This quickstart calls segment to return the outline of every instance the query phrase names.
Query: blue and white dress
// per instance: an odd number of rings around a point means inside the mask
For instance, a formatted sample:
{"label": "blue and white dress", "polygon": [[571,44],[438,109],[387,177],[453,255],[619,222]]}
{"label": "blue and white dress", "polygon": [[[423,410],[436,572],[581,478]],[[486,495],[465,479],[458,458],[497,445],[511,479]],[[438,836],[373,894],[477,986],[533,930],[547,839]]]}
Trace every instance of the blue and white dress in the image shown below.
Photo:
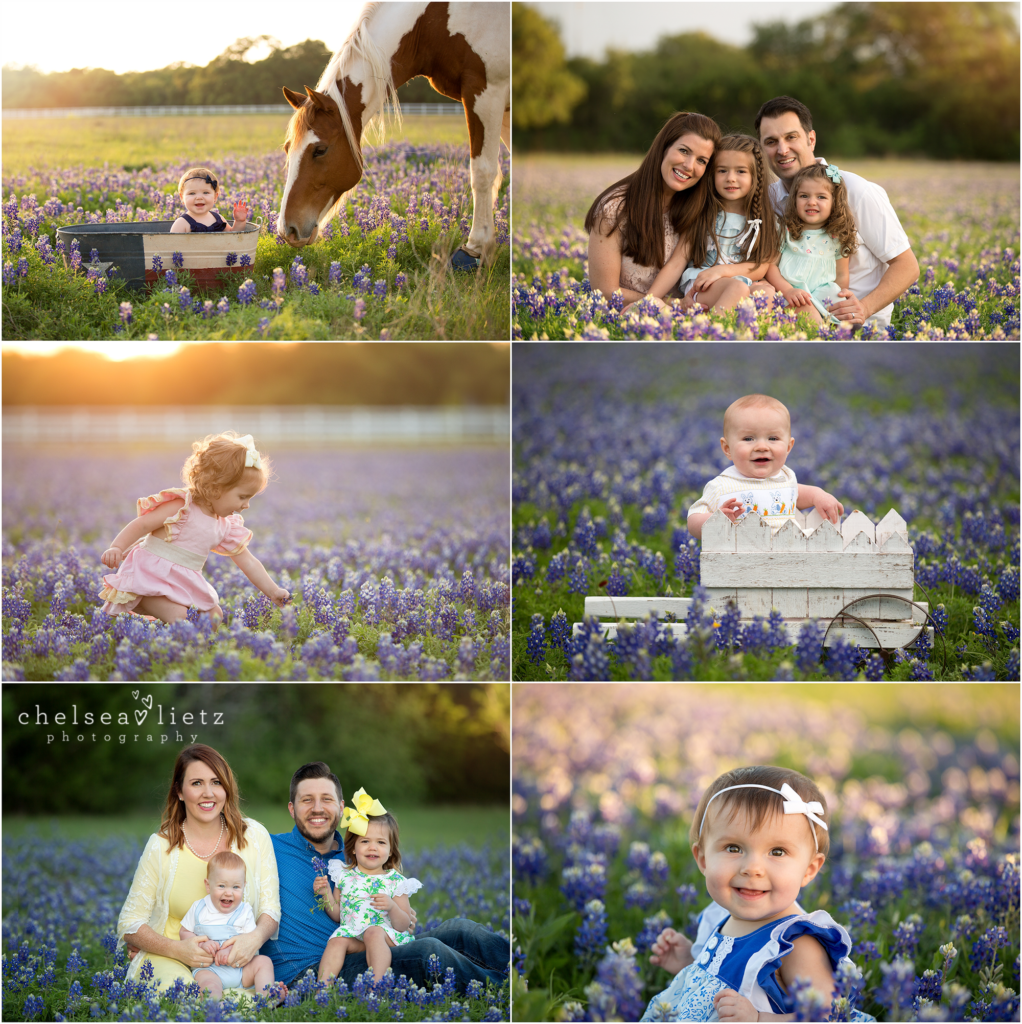
{"label": "blue and white dress", "polygon": [[[697,935],[691,951],[696,961],[678,973],[669,987],[651,1000],[641,1021],[719,1021],[713,1001],[718,992],[729,988],[747,998],[758,1011],[782,1014],[794,1013],[794,1002],[781,986],[777,974],[783,958],[791,952],[795,937],[807,934],[816,938],[827,952],[833,969],[849,955],[852,945],[849,933],[824,910],[796,914],[767,924],[746,936],[734,937],[720,934],[720,927],[731,917],[727,911],[713,902],[700,914]],[[868,1022],[876,1019],[860,1011],[853,1011],[850,1020]]]}
{"label": "blue and white dress", "polygon": [[[712,234],[707,236],[707,253],[703,264],[699,266],[690,265],[684,272],[678,286],[679,293],[684,296],[700,273],[719,264],[731,264],[742,262],[741,247],[736,244],[746,230],[746,217],[740,214],[718,211],[715,224],[716,237],[720,241],[722,254],[719,259],[715,239]],[[742,282],[751,287],[754,281],[743,275],[734,275],[734,279]]]}

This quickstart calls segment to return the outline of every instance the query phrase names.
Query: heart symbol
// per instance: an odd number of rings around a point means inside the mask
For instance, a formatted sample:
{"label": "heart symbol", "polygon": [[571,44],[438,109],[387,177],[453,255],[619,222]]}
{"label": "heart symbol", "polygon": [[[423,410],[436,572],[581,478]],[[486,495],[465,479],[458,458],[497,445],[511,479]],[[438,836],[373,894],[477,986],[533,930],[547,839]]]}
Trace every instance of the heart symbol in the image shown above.
{"label": "heart symbol", "polygon": [[135,713],[137,723],[140,727],[145,719],[148,713],[147,711],[140,711],[136,710]]}
{"label": "heart symbol", "polygon": [[133,692],[132,690],[132,695],[133,699],[138,699],[139,694],[139,690],[134,690]]}
{"label": "heart symbol", "polygon": [[142,699],[142,704],[148,709],[152,708],[152,695],[148,695]]}

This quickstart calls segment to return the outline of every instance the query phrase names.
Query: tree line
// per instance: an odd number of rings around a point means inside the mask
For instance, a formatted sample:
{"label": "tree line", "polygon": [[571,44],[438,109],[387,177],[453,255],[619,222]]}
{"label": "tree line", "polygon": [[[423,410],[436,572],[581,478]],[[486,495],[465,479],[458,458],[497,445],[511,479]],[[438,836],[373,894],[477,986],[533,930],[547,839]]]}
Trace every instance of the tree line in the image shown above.
{"label": "tree line", "polygon": [[[43,73],[36,68],[5,65],[2,70],[3,107],[10,108],[109,106],[253,104],[283,104],[282,86],[301,91],[304,84],[314,88],[333,54],[323,41],[310,39],[286,48],[270,36],[239,38],[206,66],[198,67],[179,62],[157,70],[119,74],[102,68],[77,68],[64,72]],[[448,100],[433,89],[425,77],[413,79],[397,91],[401,102],[436,102]],[[249,62],[244,58],[259,45],[268,45],[271,51],[264,59]]]}
{"label": "tree line", "polygon": [[[158,809],[165,798],[176,754],[194,740],[217,748],[233,768],[243,799],[252,805],[287,804],[290,775],[303,763],[323,759],[340,779],[346,799],[362,784],[374,795],[391,793],[400,804],[436,803],[507,804],[510,779],[510,698],[507,684],[286,685],[142,683],[134,699],[130,685],[5,686],[3,692],[3,814],[110,813]],[[367,762],[366,750],[377,752]]]}
{"label": "tree line", "polygon": [[811,109],[821,152],[832,156],[901,155],[939,159],[1018,160],[1020,103],[1019,27],[1007,3],[959,2],[853,2],[796,23],[776,22],[754,26],[754,39],[743,48],[697,32],[661,37],[654,49],[642,52],[608,51],[603,62],[583,57],[565,60],[556,26],[525,4],[513,3],[513,111],[517,148],[530,150],[645,151],[665,120],[677,110],[694,110],[715,118],[724,131],[753,132],[754,117],[762,102],[782,94],[797,97]]}
{"label": "tree line", "polygon": [[10,351],[2,353],[3,405],[80,405],[85,394],[90,405],[122,405],[128,395],[133,405],[164,405],[171,394],[175,404],[426,406],[504,405],[509,402],[510,350],[508,345],[452,343],[367,345],[362,343],[310,344],[228,343],[186,345],[168,358],[111,361],[98,354],[70,348],[47,357]]}

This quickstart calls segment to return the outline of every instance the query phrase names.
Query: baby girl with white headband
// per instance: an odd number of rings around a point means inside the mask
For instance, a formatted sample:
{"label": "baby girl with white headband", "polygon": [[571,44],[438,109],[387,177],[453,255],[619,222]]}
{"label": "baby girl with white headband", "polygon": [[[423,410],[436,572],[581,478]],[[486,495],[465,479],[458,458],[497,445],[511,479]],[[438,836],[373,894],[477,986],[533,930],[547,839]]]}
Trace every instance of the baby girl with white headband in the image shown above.
{"label": "baby girl with white headband", "polygon": [[[806,913],[797,901],[799,890],[815,878],[825,861],[829,847],[826,802],[816,785],[798,772],[776,766],[743,767],[721,775],[702,796],[689,833],[693,854],[714,902],[700,914],[695,942],[668,927],[653,944],[651,961],[677,976],[669,987],[649,1002],[642,1021],[757,1021],[796,1020],[791,987],[796,978],[807,979],[829,1008],[834,992],[834,972],[853,947],[848,932],[823,910]],[[860,1011],[852,1011],[847,1019],[859,1021],[875,1020]]]}
{"label": "baby girl with white headband", "polygon": [[105,576],[100,596],[104,601],[103,610],[110,614],[137,612],[169,623],[186,618],[189,606],[209,614],[215,625],[223,618],[216,591],[201,573],[209,552],[230,557],[258,590],[282,607],[291,595],[272,581],[261,562],[247,550],[252,536],[239,512],[249,507],[250,500],[266,488],[270,470],[269,459],[255,448],[252,436],[228,431],[192,443],[193,452],[181,471],[185,488],[168,488],[137,500],[137,518],[125,526],[102,556],[102,563],[118,572]]}

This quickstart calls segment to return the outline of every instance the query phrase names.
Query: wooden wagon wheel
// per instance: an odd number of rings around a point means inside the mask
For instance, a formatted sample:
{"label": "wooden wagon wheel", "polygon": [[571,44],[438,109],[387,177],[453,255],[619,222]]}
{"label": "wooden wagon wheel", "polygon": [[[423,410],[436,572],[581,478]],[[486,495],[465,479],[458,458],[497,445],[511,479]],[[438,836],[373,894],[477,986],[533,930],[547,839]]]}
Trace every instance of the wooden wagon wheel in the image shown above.
{"label": "wooden wagon wheel", "polygon": [[[928,610],[918,603],[900,595],[888,593],[872,593],[854,599],[846,604],[830,622],[824,635],[824,643],[837,618],[842,616],[853,620],[868,629],[876,641],[880,653],[887,661],[887,656],[899,647],[903,648],[916,641],[929,624],[935,626],[935,634],[941,637],[942,651],[942,671],[946,670],[946,642],[938,629]],[[868,622],[846,610],[864,600],[874,600],[880,598],[887,598],[897,600],[923,612],[925,618],[918,633],[906,644],[898,645],[888,649],[883,646],[876,632]]]}

